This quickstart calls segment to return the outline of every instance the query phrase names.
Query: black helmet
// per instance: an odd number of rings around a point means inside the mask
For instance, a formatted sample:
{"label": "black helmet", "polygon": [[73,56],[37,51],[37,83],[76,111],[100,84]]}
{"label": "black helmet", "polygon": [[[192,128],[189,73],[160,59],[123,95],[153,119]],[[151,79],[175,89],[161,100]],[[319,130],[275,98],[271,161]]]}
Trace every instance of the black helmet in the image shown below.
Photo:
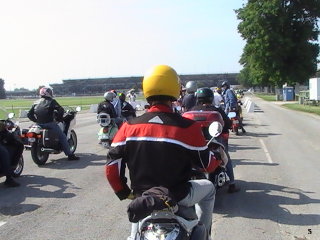
{"label": "black helmet", "polygon": [[223,81],[221,85],[223,88],[225,86],[227,88],[231,87],[230,86],[228,82],[227,81]]}
{"label": "black helmet", "polygon": [[199,103],[212,103],[214,95],[212,90],[210,88],[206,87],[202,88],[199,88],[196,93],[196,96]]}

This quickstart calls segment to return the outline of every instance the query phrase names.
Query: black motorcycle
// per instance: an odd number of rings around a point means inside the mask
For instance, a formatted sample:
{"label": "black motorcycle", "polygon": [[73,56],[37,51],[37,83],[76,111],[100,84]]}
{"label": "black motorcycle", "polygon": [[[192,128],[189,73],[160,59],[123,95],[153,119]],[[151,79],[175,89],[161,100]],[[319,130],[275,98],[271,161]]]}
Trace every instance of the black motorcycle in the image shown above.
{"label": "black motorcycle", "polygon": [[[16,137],[18,141],[21,141],[21,131],[19,125],[18,127],[18,122],[15,123],[12,119],[14,117],[14,113],[9,113],[8,116],[9,117],[5,120],[0,120],[5,127],[6,128],[2,130],[5,131],[6,131],[14,135],[15,139]],[[13,166],[11,167],[14,169],[13,172],[13,177],[18,177],[21,175],[24,168],[24,159],[22,153],[17,163]],[[2,139],[0,144],[6,147],[6,139],[5,137]],[[0,166],[0,177],[3,177],[4,175],[1,171],[1,164]]]}

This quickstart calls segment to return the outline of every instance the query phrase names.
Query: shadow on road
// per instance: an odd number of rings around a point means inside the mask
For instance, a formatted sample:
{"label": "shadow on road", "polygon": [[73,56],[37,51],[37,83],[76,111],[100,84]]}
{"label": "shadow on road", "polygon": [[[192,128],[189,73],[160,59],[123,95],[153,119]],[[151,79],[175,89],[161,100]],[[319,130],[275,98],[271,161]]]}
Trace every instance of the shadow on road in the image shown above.
{"label": "shadow on road", "polygon": [[283,134],[275,133],[260,133],[248,132],[248,131],[244,134],[242,134],[241,138],[249,137],[264,138],[271,136],[274,136],[281,135]]}
{"label": "shadow on road", "polygon": [[234,158],[233,157],[232,162],[234,166],[241,165],[256,165],[273,166],[277,166],[280,164],[276,163],[272,163],[262,162],[253,161],[249,159],[240,159]]}
{"label": "shadow on road", "polygon": [[229,152],[234,152],[242,150],[248,150],[261,149],[261,147],[250,146],[246,146],[234,144],[230,144],[229,142]]}
{"label": "shadow on road", "polygon": [[99,155],[91,153],[80,153],[76,155],[80,157],[80,160],[72,161],[68,161],[66,156],[63,156],[62,158],[50,160],[50,155],[48,161],[45,165],[41,166],[41,168],[45,168],[60,169],[83,169],[89,166],[103,166],[106,162],[106,153],[103,155]]}
{"label": "shadow on road", "polygon": [[[290,188],[283,186],[258,182],[248,182],[239,180],[238,182],[241,187],[241,191],[234,194],[227,194],[225,189],[220,189],[217,194],[214,213],[222,214],[226,217],[240,217],[256,219],[267,219],[281,224],[309,226],[320,224],[320,216],[317,214],[311,214],[300,212],[290,213],[290,206],[303,206],[307,204],[320,204],[320,199],[314,199],[305,195],[313,192],[305,192],[299,189]],[[287,205],[289,209],[286,208]]]}
{"label": "shadow on road", "polygon": [[[23,181],[19,181],[21,184],[21,186],[17,188],[5,188],[2,183],[0,186],[0,214],[13,216],[22,214],[27,212],[31,212],[36,210],[42,206],[35,204],[24,204],[26,198],[70,198],[75,197],[75,193],[70,193],[64,192],[70,188],[75,188],[71,183],[61,179],[41,176],[35,175],[24,175],[20,177]],[[50,190],[46,190],[40,189],[44,187]]]}

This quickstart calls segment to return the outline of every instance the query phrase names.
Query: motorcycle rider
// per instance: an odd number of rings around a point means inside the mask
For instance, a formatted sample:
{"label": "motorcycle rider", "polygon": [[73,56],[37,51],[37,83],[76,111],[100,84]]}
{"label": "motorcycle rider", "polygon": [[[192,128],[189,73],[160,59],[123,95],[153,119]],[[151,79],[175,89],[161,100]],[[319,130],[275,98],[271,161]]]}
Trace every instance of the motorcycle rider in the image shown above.
{"label": "motorcycle rider", "polygon": [[110,118],[114,118],[115,119],[117,115],[116,114],[115,109],[112,103],[113,99],[114,97],[115,99],[115,94],[113,92],[109,91],[104,93],[104,99],[106,99],[98,104],[97,113],[105,113],[109,114]]}
{"label": "motorcycle rider", "polygon": [[53,89],[46,87],[44,87],[39,90],[40,99],[35,102],[32,106],[27,115],[30,120],[37,123],[41,127],[47,129],[51,129],[58,133],[60,143],[64,152],[67,157],[68,155],[68,160],[72,161],[73,160],[79,160],[80,158],[74,154],[70,153],[70,148],[66,136],[55,121],[55,119],[59,121],[63,119],[64,110],[54,98],[53,100]]}
{"label": "motorcycle rider", "polygon": [[242,130],[243,134],[244,133],[246,132],[243,126],[242,120],[241,120],[238,107],[238,101],[236,96],[233,90],[230,89],[230,86],[228,82],[226,81],[225,81],[221,84],[223,91],[223,93],[222,94],[224,98],[225,106],[225,111],[227,115],[231,110],[234,110],[236,112],[239,122],[239,126]]}
{"label": "motorcycle rider", "polygon": [[221,108],[218,108],[212,104],[214,96],[213,91],[209,88],[205,87],[197,90],[196,94],[197,100],[197,106],[194,107],[190,110],[200,111],[198,110],[207,111],[216,111],[220,113],[222,117],[224,122],[224,126],[221,134],[218,139],[219,143],[220,142],[224,145],[226,154],[228,158],[228,162],[226,166],[227,173],[230,179],[228,190],[229,193],[239,192],[240,188],[236,186],[234,178],[234,175],[232,162],[230,156],[228,152],[228,142],[229,130],[231,127],[231,121],[226,114]]}
{"label": "motorcycle rider", "polygon": [[[184,118],[179,114],[173,112],[171,103],[179,97],[180,88],[179,77],[174,69],[166,65],[157,65],[148,71],[143,78],[143,89],[144,95],[150,106],[147,112],[142,115],[124,123],[115,136],[107,157],[106,176],[111,186],[120,200],[130,197],[132,188],[133,196],[139,196],[145,191],[156,186],[168,187],[178,204],[189,207],[196,205],[197,215],[210,234],[215,196],[215,186],[207,179],[195,180],[190,180],[193,163],[208,172],[214,171],[213,166],[217,158],[221,159],[219,154],[214,155],[207,147],[199,125],[195,121]],[[127,184],[125,173],[125,167],[128,167],[131,184],[131,189]],[[131,235],[128,239],[134,239],[137,229],[137,225],[133,223]]]}
{"label": "motorcycle rider", "polygon": [[188,81],[186,84],[186,90],[187,94],[183,97],[182,104],[182,108],[183,112],[190,111],[190,109],[196,105],[196,98],[195,93],[197,89],[197,83],[194,81]]}
{"label": "motorcycle rider", "polygon": [[6,179],[4,183],[6,187],[16,187],[21,185],[13,179],[13,170],[12,166],[16,166],[23,151],[24,147],[23,143],[17,139],[15,138],[14,134],[11,133],[6,130],[5,121],[0,121],[0,161],[1,171],[6,177]]}
{"label": "motorcycle rider", "polygon": [[119,95],[119,99],[121,104],[121,113],[122,117],[126,119],[127,121],[135,117],[136,117],[136,111],[129,102],[125,101],[126,99],[126,95],[124,93],[120,93]]}

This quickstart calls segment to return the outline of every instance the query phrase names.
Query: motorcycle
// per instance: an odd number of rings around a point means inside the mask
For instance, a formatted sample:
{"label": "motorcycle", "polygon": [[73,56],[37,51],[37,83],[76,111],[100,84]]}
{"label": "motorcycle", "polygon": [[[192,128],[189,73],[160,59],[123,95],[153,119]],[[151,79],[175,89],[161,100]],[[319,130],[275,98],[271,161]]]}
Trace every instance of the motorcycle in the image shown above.
{"label": "motorcycle", "polygon": [[[224,150],[224,146],[217,141],[218,137],[222,137],[221,134],[224,123],[223,119],[220,113],[215,111],[189,111],[182,114],[182,116],[191,119],[200,123],[204,136],[207,141],[207,145],[211,144],[211,145],[217,152],[219,148],[219,152],[222,157],[223,161],[217,163],[217,167],[215,171],[205,176],[207,178],[214,184],[216,188],[220,188],[228,182],[229,178],[226,172],[226,165],[228,161],[227,155]],[[196,169],[195,174],[195,178],[204,178],[203,173],[199,173]],[[215,129],[210,130],[210,126],[212,129],[215,125]],[[220,124],[218,128],[217,124]]]}
{"label": "motorcycle", "polygon": [[[19,122],[13,122],[13,120],[12,120],[15,114],[13,113],[9,113],[8,116],[9,117],[5,120],[0,120],[0,121],[4,121],[5,125],[5,131],[7,131],[14,134],[15,137],[20,140],[22,139],[21,136],[21,131],[19,126]],[[13,171],[13,177],[18,177],[21,175],[24,168],[24,159],[22,153],[21,155],[18,162],[15,166],[12,166],[14,170]],[[0,170],[0,177],[1,177],[5,176],[3,175]],[[0,168],[1,170],[1,165]],[[5,139],[4,140],[5,142]]]}
{"label": "motorcycle", "polygon": [[99,113],[97,116],[97,121],[101,127],[98,133],[98,139],[100,144],[105,148],[109,149],[111,145],[113,139],[118,130],[118,127],[114,120],[115,119],[111,119],[109,114],[105,113]]}
{"label": "motorcycle", "polygon": [[232,123],[232,127],[231,128],[232,132],[233,132],[237,135],[239,135],[239,128],[240,126],[238,117],[235,111],[230,111],[228,114],[228,116]]}
{"label": "motorcycle", "polygon": [[[58,154],[62,152],[62,148],[59,139],[58,134],[52,130],[48,129],[42,129],[38,124],[34,124],[28,129],[24,129],[23,132],[24,136],[29,140],[26,146],[25,144],[26,149],[31,151],[31,155],[33,160],[38,166],[43,165],[47,162],[50,154]],[[70,108],[65,112],[63,117],[63,121],[58,123],[58,125],[62,131],[66,134],[68,143],[69,143],[71,153],[73,154],[77,147],[77,137],[74,127],[76,123],[76,115],[81,109],[81,107],[77,107],[75,110]]]}
{"label": "motorcycle", "polygon": [[[166,201],[167,207],[163,209],[159,210],[153,210],[151,214],[144,218],[138,221],[137,226],[137,233],[135,237],[134,235],[134,240],[154,240],[158,239],[173,240],[208,240],[209,238],[207,230],[203,224],[200,224],[196,214],[194,206],[190,207],[178,206],[172,206]],[[213,139],[220,134],[222,130],[222,125],[216,122],[213,122],[208,129],[208,130],[212,137],[208,142],[208,145],[215,140]]]}

